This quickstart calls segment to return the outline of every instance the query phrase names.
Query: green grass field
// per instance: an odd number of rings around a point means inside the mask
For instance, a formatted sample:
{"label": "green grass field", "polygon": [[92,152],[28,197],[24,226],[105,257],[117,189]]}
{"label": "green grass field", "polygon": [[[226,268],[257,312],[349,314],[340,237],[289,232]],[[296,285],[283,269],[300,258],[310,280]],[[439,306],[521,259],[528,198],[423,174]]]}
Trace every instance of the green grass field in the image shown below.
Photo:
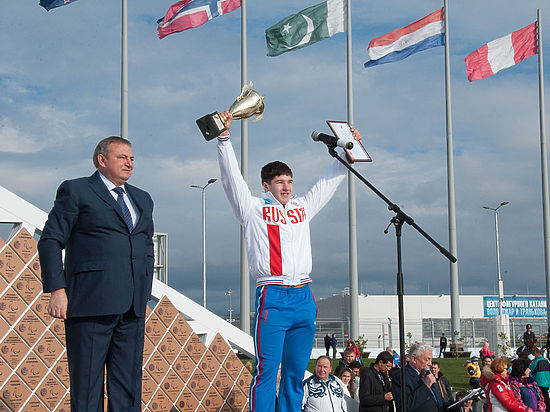
{"label": "green grass field", "polygon": [[[440,363],[441,371],[447,378],[449,380],[454,391],[467,390],[471,390],[469,383],[469,377],[464,366],[467,359],[465,358],[448,358],[434,359]],[[308,366],[308,370],[313,373],[314,370],[315,360],[310,360]],[[337,359],[332,361],[333,371],[334,371],[339,361]],[[368,361],[364,362],[365,366],[369,366],[375,359],[369,359]]]}

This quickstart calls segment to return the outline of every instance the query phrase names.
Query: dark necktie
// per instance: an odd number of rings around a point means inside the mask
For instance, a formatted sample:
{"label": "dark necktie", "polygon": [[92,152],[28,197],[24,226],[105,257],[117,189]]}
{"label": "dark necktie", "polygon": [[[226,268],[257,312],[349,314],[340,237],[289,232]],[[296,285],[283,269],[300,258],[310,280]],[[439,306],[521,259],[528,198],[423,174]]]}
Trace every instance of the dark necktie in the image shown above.
{"label": "dark necktie", "polygon": [[124,189],[120,187],[114,187],[116,188],[112,189],[117,195],[117,202],[120,207],[122,212],[123,218],[130,232],[132,232],[133,228],[133,224],[131,214],[124,200]]}

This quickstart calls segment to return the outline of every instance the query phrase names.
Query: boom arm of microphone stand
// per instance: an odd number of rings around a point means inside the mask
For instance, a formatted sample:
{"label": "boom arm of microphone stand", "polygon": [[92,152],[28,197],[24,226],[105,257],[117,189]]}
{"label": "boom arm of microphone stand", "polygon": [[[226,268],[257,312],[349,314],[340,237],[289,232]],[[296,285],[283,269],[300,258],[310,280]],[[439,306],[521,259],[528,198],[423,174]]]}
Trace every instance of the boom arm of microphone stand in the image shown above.
{"label": "boom arm of microphone stand", "polygon": [[457,262],[457,258],[435,240],[420,227],[415,223],[413,219],[400,209],[396,204],[392,202],[381,192],[358,172],[339,156],[334,147],[327,146],[330,155],[335,158],[347,168],[352,173],[367,186],[385,202],[387,203],[389,210],[396,213],[396,218],[401,222],[405,222],[412,226],[444,255],[448,259],[453,263]]}

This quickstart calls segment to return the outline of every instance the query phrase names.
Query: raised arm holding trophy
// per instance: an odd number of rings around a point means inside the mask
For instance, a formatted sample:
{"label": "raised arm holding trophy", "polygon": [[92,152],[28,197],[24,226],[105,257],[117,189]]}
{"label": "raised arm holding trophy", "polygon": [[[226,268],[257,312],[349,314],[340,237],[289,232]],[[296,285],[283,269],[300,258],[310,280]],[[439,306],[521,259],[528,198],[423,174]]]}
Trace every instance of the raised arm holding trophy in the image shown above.
{"label": "raised arm holding trophy", "polygon": [[[256,116],[258,116],[250,121],[254,122],[263,119],[262,114],[264,110],[264,97],[256,91],[252,89],[253,83],[251,82],[242,87],[241,93],[230,107],[229,110],[235,120],[246,119]],[[224,120],[218,111],[207,115],[195,120],[204,137],[208,141],[218,136],[226,130]]]}
{"label": "raised arm holding trophy", "polygon": [[[335,158],[332,166],[304,197],[292,196],[293,175],[291,170],[284,162],[276,161],[266,164],[261,171],[263,193],[258,197],[253,197],[242,176],[229,137],[229,131],[233,117],[232,111],[214,113],[221,124],[217,124],[218,136],[218,158],[224,190],[236,216],[243,228],[251,273],[256,280],[256,304],[254,324],[254,338],[256,358],[256,366],[250,388],[250,407],[255,412],[273,412],[275,404],[275,392],[278,368],[281,364],[281,375],[277,412],[300,410],[304,391],[301,383],[311,352],[315,330],[316,305],[309,287],[312,264],[309,225],[311,220],[333,196],[348,170],[385,202],[389,210],[395,214],[385,232],[394,225],[397,243],[397,280],[400,344],[401,353],[405,353],[404,328],[403,277],[401,251],[401,237],[402,227],[405,222],[414,228],[452,262],[456,262],[456,258],[428,234],[409,216],[352,167],[348,163],[355,161],[372,161],[362,145],[361,135],[346,122],[327,121],[336,137],[314,132],[312,139],[325,143],[331,156]],[[347,163],[336,151],[336,146],[347,147],[345,135],[350,135],[357,141],[352,145],[353,153],[346,149]],[[405,411],[406,397],[404,389],[397,400],[401,411]],[[196,121],[207,140],[212,138],[213,129],[204,131],[201,127],[204,117]],[[400,367],[400,383],[406,388],[405,369]]]}
{"label": "raised arm holding trophy", "polygon": [[[302,381],[311,353],[315,331],[316,305],[309,286],[312,264],[309,223],[335,193],[338,186],[346,177],[346,168],[336,161],[305,196],[293,196],[293,175],[290,167],[280,161],[274,161],[265,165],[261,171],[263,193],[257,197],[252,195],[240,172],[229,136],[229,132],[235,111],[216,113],[223,122],[218,138],[218,158],[224,190],[236,216],[243,228],[251,272],[256,281],[256,303],[253,335],[255,347],[256,359],[249,399],[251,410],[258,412],[273,412],[275,408],[276,383],[278,370],[281,364],[281,379],[279,388],[278,411],[301,411],[303,392]],[[353,129],[353,137],[361,142],[361,134]]]}

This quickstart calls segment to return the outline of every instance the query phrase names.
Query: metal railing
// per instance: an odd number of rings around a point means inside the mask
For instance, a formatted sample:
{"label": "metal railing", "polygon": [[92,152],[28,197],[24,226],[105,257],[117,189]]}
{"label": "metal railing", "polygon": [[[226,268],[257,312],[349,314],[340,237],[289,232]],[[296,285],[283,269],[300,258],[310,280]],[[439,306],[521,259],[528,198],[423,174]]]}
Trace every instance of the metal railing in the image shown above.
{"label": "metal railing", "polygon": [[[426,319],[413,321],[407,320],[405,324],[405,341],[407,345],[417,342],[421,342],[431,345],[434,349],[439,347],[439,339],[444,332],[450,344],[454,337],[451,328],[451,318],[426,318]],[[396,320],[388,321],[360,321],[359,334],[367,340],[367,348],[373,350],[378,348],[382,350],[389,346],[397,348],[399,344],[399,333],[396,324]],[[460,322],[460,341],[466,349],[481,348],[484,342],[489,340],[493,323],[492,318],[462,318]],[[531,324],[538,339],[538,346],[545,345],[547,338],[546,318],[510,318],[510,343],[513,350],[523,344],[523,334],[527,323]],[[343,349],[350,333],[349,320],[318,318],[317,323],[317,328],[314,341],[314,348],[324,348],[324,337],[327,333],[336,334],[339,350]],[[496,344],[490,342],[491,350],[495,349]]]}

